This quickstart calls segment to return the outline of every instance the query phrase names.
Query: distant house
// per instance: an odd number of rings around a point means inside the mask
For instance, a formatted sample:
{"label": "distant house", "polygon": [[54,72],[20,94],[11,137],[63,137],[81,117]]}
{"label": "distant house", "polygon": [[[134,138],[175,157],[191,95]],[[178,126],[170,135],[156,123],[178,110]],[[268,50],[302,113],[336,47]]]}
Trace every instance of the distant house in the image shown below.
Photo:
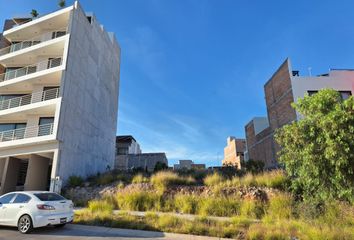
{"label": "distant house", "polygon": [[142,153],[140,146],[133,136],[129,135],[123,136],[116,136],[116,154],[115,169],[125,171],[129,171],[139,169],[150,172],[154,171],[156,164],[160,163],[168,166],[168,160],[165,153],[161,152],[162,153]]}
{"label": "distant house", "polygon": [[205,164],[196,164],[191,160],[179,160],[179,164],[174,164],[173,170],[189,170],[193,169],[198,170],[206,169],[206,168]]}
{"label": "distant house", "polygon": [[225,166],[232,166],[241,169],[241,163],[244,159],[244,155],[246,148],[246,140],[244,139],[238,139],[234,137],[228,137],[227,140],[227,145],[224,149],[224,158],[222,161],[222,165]]}
{"label": "distant house", "polygon": [[116,155],[139,154],[142,153],[140,146],[137,142],[133,136],[129,135],[125,135],[123,136],[117,136],[116,139]]}

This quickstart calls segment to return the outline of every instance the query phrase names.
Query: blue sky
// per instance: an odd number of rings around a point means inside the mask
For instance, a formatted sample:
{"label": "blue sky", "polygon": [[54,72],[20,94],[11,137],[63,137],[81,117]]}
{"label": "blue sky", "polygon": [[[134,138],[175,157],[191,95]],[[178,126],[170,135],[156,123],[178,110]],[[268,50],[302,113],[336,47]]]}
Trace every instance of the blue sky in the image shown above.
{"label": "blue sky", "polygon": [[[354,68],[354,1],[313,1],[301,0],[297,1],[257,0],[250,1],[228,0],[106,0],[97,1],[82,0],[81,3],[85,10],[94,12],[99,20],[107,30],[115,32],[122,49],[118,134],[131,134],[139,141],[144,152],[166,151],[171,164],[180,159],[191,159],[198,163],[205,163],[209,165],[220,165],[227,136],[244,137],[244,126],[252,117],[266,115],[263,86],[277,68],[287,57],[291,57],[293,68],[306,75],[310,66],[313,74],[325,73],[330,68]],[[57,0],[0,0],[0,21],[22,13],[29,13],[34,7],[41,14],[57,9]],[[68,5],[74,1],[67,1]]]}

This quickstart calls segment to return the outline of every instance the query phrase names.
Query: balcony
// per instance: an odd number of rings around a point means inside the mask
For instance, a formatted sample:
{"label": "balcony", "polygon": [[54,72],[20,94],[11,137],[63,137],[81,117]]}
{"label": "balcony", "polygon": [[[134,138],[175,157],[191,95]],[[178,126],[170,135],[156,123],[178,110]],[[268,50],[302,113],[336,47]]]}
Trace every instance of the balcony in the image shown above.
{"label": "balcony", "polygon": [[61,37],[67,34],[67,30],[66,28],[62,28],[60,29],[59,29],[44,33],[40,35],[33,38],[29,39],[16,43],[13,44],[7,47],[0,49],[0,56],[1,56],[18,51],[24,49],[28,48],[35,45],[57,38]]}
{"label": "balcony", "polygon": [[55,88],[41,92],[37,92],[29,95],[25,95],[23,96],[0,101],[0,111],[18,107],[28,105],[34,103],[36,103],[54,99],[59,97],[59,88]]}
{"label": "balcony", "polygon": [[10,71],[6,72],[7,73],[0,74],[0,83],[4,81],[10,80],[13,79],[27,75],[41,71],[60,66],[62,63],[62,58],[55,58],[43,61],[42,61],[32,65],[26,66],[25,67]]}
{"label": "balcony", "polygon": [[0,142],[4,142],[17,140],[29,138],[44,136],[47,136],[53,134],[53,123],[49,124],[47,124],[17,129],[0,132]]}
{"label": "balcony", "polygon": [[44,30],[53,29],[58,29],[64,26],[68,26],[71,13],[73,6],[69,6],[69,7],[62,9],[49,13],[43,15],[41,14],[38,18],[33,18],[28,15],[20,16],[15,16],[12,20],[16,24],[12,26],[5,29],[3,33],[6,38],[11,41],[18,40],[20,35],[23,39],[29,38],[36,35]]}

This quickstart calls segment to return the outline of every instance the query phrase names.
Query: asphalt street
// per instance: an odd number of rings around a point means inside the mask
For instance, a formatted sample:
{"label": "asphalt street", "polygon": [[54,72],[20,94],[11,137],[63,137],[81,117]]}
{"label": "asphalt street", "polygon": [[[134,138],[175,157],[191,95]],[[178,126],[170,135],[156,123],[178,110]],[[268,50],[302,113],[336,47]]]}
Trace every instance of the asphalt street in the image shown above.
{"label": "asphalt street", "polygon": [[63,240],[103,240],[101,239],[110,240],[148,240],[152,239],[171,240],[216,240],[221,238],[215,238],[180,234],[176,234],[157,232],[135,230],[119,229],[107,228],[103,227],[87,226],[69,224],[63,228],[48,227],[36,229],[30,234],[22,234],[17,231],[17,228],[0,227],[0,240],[52,240],[58,239]]}

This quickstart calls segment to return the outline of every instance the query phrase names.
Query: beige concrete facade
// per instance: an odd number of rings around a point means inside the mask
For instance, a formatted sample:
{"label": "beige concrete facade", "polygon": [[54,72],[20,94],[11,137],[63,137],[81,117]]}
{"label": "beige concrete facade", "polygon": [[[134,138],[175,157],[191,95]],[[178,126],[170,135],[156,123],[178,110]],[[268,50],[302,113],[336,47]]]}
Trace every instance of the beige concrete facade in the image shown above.
{"label": "beige concrete facade", "polygon": [[234,137],[228,137],[227,140],[227,145],[224,149],[224,158],[222,161],[222,165],[225,166],[232,166],[238,168],[236,169],[240,169],[242,168],[241,164],[244,160],[244,155],[246,147],[246,140],[244,139],[238,139]]}

